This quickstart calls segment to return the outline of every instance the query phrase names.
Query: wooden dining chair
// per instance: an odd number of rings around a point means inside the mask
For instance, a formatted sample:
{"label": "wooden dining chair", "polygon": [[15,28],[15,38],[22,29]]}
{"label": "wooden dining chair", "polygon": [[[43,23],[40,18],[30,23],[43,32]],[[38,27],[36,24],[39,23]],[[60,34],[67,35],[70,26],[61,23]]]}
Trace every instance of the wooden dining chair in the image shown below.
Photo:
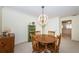
{"label": "wooden dining chair", "polygon": [[[44,51],[45,47],[44,43],[40,42],[38,42],[38,52],[40,52]],[[34,39],[40,40],[38,39],[42,39],[41,35],[40,34],[36,34],[37,37]]]}
{"label": "wooden dining chair", "polygon": [[48,31],[48,35],[54,35],[55,37],[55,31]]}
{"label": "wooden dining chair", "polygon": [[51,43],[49,44],[48,45],[48,50],[52,53],[56,52],[55,51],[55,43]]}
{"label": "wooden dining chair", "polygon": [[41,31],[35,31],[36,36],[37,35],[41,34]]}
{"label": "wooden dining chair", "polygon": [[59,52],[60,45],[61,41],[61,34],[56,37],[58,38],[55,44],[55,52]]}
{"label": "wooden dining chair", "polygon": [[[49,43],[48,45],[48,49],[52,52],[56,51],[55,50],[55,43]],[[48,31],[48,36],[53,37],[54,39],[55,35],[55,31]]]}
{"label": "wooden dining chair", "polygon": [[31,34],[30,35],[32,39],[32,47],[33,51],[31,52],[36,52],[38,47],[38,45],[36,44],[38,44],[36,40],[35,39],[35,35]]}
{"label": "wooden dining chair", "polygon": [[[35,31],[35,35],[39,35],[38,38],[35,39],[41,38],[40,37],[41,31]],[[41,43],[39,41],[38,46],[39,46],[39,50],[41,50]]]}
{"label": "wooden dining chair", "polygon": [[30,36],[32,37],[32,45],[33,51],[31,52],[35,52],[39,53],[43,51],[45,49],[40,46],[40,42],[38,42],[36,41],[37,37],[35,37],[35,35]]}
{"label": "wooden dining chair", "polygon": [[[51,42],[53,43],[48,43],[47,47],[49,51],[50,50],[51,52],[55,52],[55,42]],[[51,40],[55,40],[55,36],[50,35],[50,37],[54,38]]]}

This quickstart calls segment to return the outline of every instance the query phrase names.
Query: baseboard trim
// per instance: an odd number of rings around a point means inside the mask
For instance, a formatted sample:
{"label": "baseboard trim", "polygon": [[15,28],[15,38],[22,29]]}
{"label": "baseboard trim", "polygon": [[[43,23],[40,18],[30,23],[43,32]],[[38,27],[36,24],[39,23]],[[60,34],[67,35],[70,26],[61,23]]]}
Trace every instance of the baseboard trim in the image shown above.
{"label": "baseboard trim", "polygon": [[21,44],[27,43],[29,42],[25,41],[17,44],[14,45],[17,46]]}

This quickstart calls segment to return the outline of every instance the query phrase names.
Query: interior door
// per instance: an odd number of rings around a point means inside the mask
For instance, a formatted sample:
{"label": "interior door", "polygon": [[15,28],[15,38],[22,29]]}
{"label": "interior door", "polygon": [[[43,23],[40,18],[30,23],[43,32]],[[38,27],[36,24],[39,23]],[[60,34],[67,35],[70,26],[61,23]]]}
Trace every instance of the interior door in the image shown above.
{"label": "interior door", "polygon": [[72,30],[72,21],[70,20],[64,20],[66,21],[62,21],[62,27],[63,25],[62,30],[62,35],[64,38],[68,38],[66,37],[71,38]]}

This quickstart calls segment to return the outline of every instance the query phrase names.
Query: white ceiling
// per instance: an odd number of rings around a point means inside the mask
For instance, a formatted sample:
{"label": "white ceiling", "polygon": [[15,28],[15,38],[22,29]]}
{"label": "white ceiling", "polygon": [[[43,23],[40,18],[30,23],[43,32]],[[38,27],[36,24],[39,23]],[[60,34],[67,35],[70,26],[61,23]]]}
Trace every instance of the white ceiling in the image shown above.
{"label": "white ceiling", "polygon": [[[78,15],[79,13],[79,6],[45,6],[44,10],[46,15],[49,17],[54,17],[61,16],[65,16]],[[10,6],[12,7],[8,7],[16,10],[17,10],[21,12],[35,16],[39,16],[42,12],[41,6]]]}

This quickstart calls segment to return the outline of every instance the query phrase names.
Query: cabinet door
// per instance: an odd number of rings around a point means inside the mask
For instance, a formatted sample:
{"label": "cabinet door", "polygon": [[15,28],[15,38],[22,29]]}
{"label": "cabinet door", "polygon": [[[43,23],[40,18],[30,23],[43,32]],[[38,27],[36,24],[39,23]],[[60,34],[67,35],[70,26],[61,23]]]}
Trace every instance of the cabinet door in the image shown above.
{"label": "cabinet door", "polygon": [[6,52],[13,52],[14,50],[14,41],[13,37],[9,37],[6,42],[6,47],[5,45]]}
{"label": "cabinet door", "polygon": [[28,30],[28,42],[31,42],[32,40],[31,36],[29,35],[32,34],[34,35],[35,33],[35,25],[29,25]]}
{"label": "cabinet door", "polygon": [[5,50],[6,44],[6,40],[2,39],[0,39],[0,53],[6,52],[6,48]]}
{"label": "cabinet door", "polygon": [[14,38],[12,37],[6,37],[1,39],[0,40],[0,53],[13,52],[14,52]]}

